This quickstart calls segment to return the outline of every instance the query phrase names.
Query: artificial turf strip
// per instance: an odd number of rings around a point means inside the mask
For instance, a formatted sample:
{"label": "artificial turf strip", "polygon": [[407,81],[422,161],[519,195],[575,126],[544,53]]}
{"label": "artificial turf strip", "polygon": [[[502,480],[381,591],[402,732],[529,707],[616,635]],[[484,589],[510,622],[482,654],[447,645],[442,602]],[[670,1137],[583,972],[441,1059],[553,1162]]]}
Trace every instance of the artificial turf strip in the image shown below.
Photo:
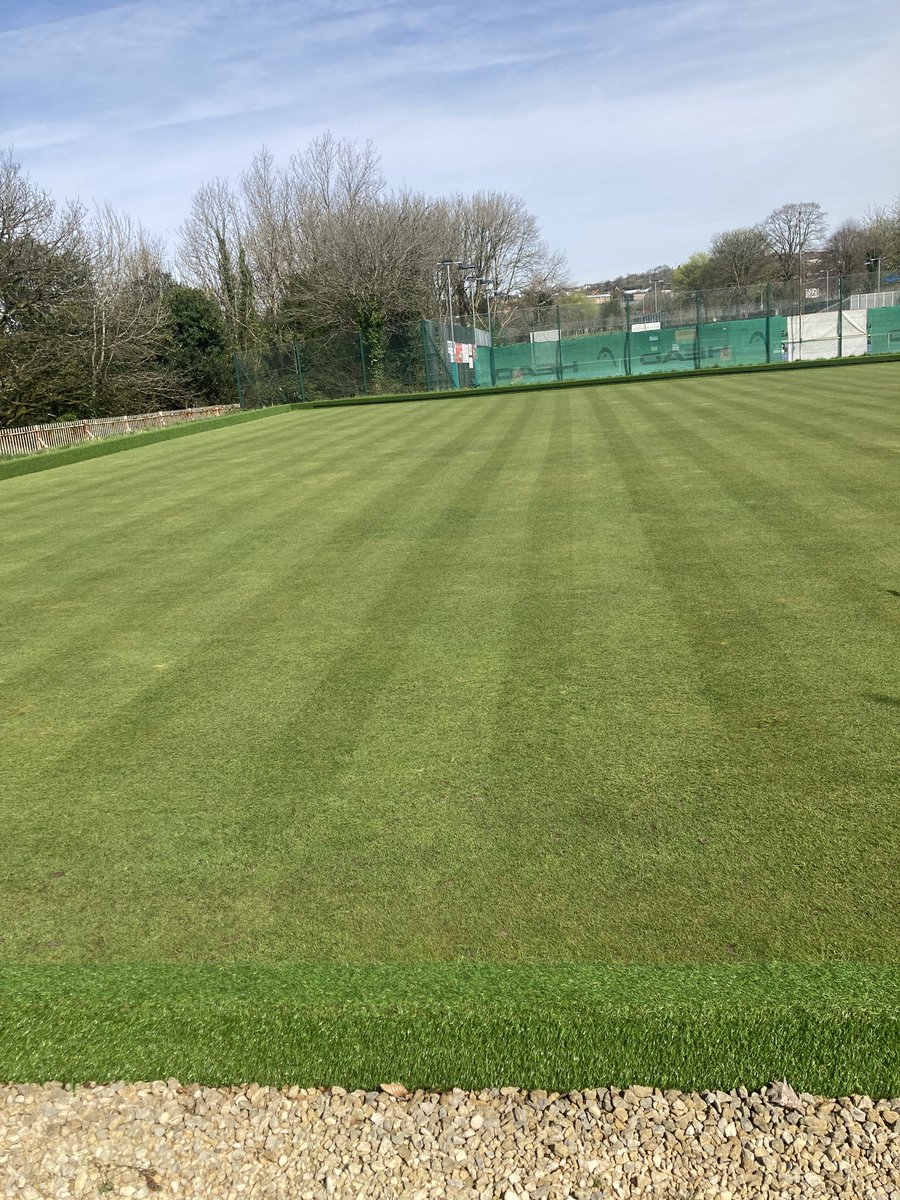
{"label": "artificial turf strip", "polygon": [[[864,971],[898,963],[900,912],[893,900],[900,856],[896,811],[900,546],[896,517],[898,364],[860,366],[460,399],[456,403],[311,410],[0,483],[0,878],[0,948],[7,1019],[31,1057],[3,1060],[39,1076],[41,1031],[55,1020],[60,1037],[99,1005],[16,999],[25,971],[78,964],[287,969],[291,965],[452,964],[708,965],[857,962]],[[853,1002],[823,1010],[838,1041],[865,1026],[864,1046],[831,1055],[833,1079],[896,1079],[890,1020],[865,988]],[[140,1038],[124,1020],[97,1039],[97,1077],[137,1063]],[[817,1079],[813,1015],[803,1033],[791,1004],[771,1035]],[[727,1013],[709,1038],[686,1026],[682,1044],[706,1047],[698,1060],[722,1067]],[[129,1002],[163,1038],[164,1010],[152,994]],[[410,993],[408,1027],[425,1035],[412,1019],[442,997]],[[203,1036],[185,999],[185,1048]],[[222,1078],[241,1049],[220,1036]],[[642,1010],[621,1037],[638,1055]],[[485,1038],[480,1070],[507,1049]],[[548,1031],[521,1034],[539,1058]],[[742,1059],[748,1082],[770,1061]],[[592,1009],[599,1031],[611,1005]],[[284,1063],[302,1061],[285,1041]]]}
{"label": "artificial turf strip", "polygon": [[507,967],[478,964],[427,964],[412,967],[178,968],[167,967],[29,968],[0,971],[0,1079],[76,1082],[161,1078],[218,1085],[250,1082],[372,1089],[389,1078],[428,1090],[516,1085],[557,1091],[637,1083],[686,1090],[759,1086],[786,1075],[797,1089],[822,1094],[894,1095],[900,1092],[900,969],[847,965],[828,967]]}
{"label": "artificial turf strip", "polygon": [[22,475],[37,473],[63,466],[175,439],[285,413],[291,410],[291,405],[281,405],[263,409],[231,413],[218,417],[198,418],[190,423],[181,423],[161,429],[142,431],[125,435],[103,438],[66,447],[31,454],[0,459],[0,481]]}

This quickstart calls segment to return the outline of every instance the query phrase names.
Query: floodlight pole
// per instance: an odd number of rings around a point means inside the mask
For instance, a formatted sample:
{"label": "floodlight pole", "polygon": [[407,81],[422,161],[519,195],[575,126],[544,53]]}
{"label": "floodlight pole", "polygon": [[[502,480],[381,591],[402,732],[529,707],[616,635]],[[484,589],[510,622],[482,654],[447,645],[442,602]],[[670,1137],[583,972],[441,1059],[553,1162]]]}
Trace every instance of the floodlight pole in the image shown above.
{"label": "floodlight pole", "polygon": [[473,338],[476,326],[475,315],[475,286],[477,282],[477,268],[472,264],[459,262],[455,264],[461,273],[465,272],[465,277],[467,284],[471,283],[472,287],[471,298],[473,330]]}
{"label": "floodlight pole", "polygon": [[455,264],[453,260],[445,259],[438,264],[446,269],[448,300],[448,306],[450,330],[451,341],[455,343],[455,335],[450,271]]}
{"label": "floodlight pole", "polygon": [[[475,361],[477,354],[475,335],[475,290],[473,286],[471,293],[472,323],[473,351],[470,384],[475,375]],[[461,273],[465,273],[464,278],[466,282],[477,277],[477,268],[474,264],[461,262],[457,262],[456,267]]]}
{"label": "floodlight pole", "polygon": [[450,276],[451,267],[455,266],[454,260],[444,259],[438,265],[446,269],[450,331],[451,352],[450,357],[450,373],[451,383],[454,387],[458,387],[458,372],[454,373],[455,359],[455,334],[452,299],[451,274]]}
{"label": "floodlight pole", "polygon": [[493,387],[496,383],[495,360],[494,356],[492,320],[490,302],[492,285],[489,279],[483,278],[479,278],[476,282],[482,285],[486,300],[487,322],[487,327],[489,343],[490,382]]}
{"label": "floodlight pole", "polygon": [[652,282],[654,289],[654,312],[658,318],[659,311],[658,306],[657,284],[662,281],[654,279],[649,282]]}
{"label": "floodlight pole", "polygon": [[486,300],[487,312],[487,318],[488,330],[491,330],[490,290],[490,280],[483,278],[476,279],[476,285],[482,285]]}

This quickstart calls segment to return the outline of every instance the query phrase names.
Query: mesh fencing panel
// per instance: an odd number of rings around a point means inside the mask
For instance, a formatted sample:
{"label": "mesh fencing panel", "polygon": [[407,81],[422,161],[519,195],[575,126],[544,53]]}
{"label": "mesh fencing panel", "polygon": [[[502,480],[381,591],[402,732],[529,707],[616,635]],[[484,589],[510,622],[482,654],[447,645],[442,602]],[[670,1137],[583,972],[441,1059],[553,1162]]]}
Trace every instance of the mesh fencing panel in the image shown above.
{"label": "mesh fencing panel", "polygon": [[245,407],[349,397],[516,385],[537,385],[566,380],[594,380],[722,367],[900,352],[900,291],[873,290],[871,275],[829,279],[825,287],[807,288],[798,280],[691,293],[665,292],[619,303],[525,307],[511,300],[496,303],[489,317],[484,313],[484,326],[424,320],[403,323],[375,332],[339,332],[305,337],[287,345],[258,347],[235,358],[235,379],[239,400]]}

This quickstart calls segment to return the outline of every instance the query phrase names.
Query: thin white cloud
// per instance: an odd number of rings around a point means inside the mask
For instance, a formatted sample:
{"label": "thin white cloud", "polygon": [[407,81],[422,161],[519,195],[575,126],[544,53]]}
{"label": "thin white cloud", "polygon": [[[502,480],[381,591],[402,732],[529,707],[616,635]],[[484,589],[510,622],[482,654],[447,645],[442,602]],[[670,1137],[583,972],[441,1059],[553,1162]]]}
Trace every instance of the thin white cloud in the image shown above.
{"label": "thin white cloud", "polygon": [[857,0],[849,20],[844,0],[757,0],[745,6],[718,0],[560,1],[552,6],[532,0],[490,0],[473,13],[439,0],[294,4],[291,0],[133,0],[127,3],[0,32],[0,54],[11,67],[0,80],[0,145],[12,144],[39,182],[58,193],[111,199],[154,228],[171,233],[185,214],[190,195],[205,177],[237,174],[263,142],[283,157],[323,129],[378,143],[389,181],[432,192],[494,188],[523,194],[553,244],[567,250],[574,275],[582,279],[687,256],[716,230],[758,219],[787,199],[819,199],[836,221],[899,192],[897,123],[900,8],[893,0]]}

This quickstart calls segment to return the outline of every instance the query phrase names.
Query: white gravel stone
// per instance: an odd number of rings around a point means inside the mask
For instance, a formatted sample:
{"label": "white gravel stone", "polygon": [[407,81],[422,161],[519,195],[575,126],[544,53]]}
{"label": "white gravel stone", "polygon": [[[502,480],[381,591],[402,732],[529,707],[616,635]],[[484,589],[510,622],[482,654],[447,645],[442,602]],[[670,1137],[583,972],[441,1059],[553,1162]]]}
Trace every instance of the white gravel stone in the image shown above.
{"label": "white gravel stone", "polygon": [[606,1200],[610,1197],[708,1200],[807,1199],[900,1200],[900,1099],[799,1097],[781,1085],[761,1092],[662,1093],[645,1086],[560,1095],[506,1087],[469,1094],[456,1089],[444,1095],[302,1089],[183,1087],[171,1077],[164,1082],[81,1086],[68,1091],[59,1084],[0,1087],[0,1197],[21,1200],[116,1200],[208,1200],[233,1197],[315,1200],[460,1197],[481,1200]]}

